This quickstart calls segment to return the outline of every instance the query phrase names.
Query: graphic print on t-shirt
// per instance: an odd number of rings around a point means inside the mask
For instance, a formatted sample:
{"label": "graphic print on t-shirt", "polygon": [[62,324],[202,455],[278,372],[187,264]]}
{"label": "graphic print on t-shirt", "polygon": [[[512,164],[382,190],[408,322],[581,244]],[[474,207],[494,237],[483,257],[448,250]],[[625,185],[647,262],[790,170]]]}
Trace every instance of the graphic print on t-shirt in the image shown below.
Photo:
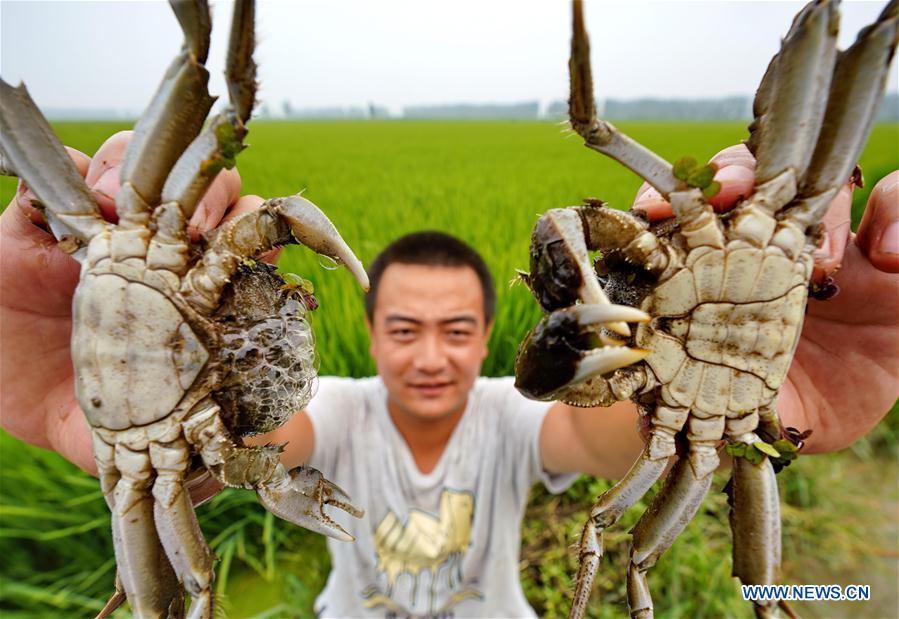
{"label": "graphic print on t-shirt", "polygon": [[[363,593],[366,608],[372,608],[383,605],[395,613],[410,614],[416,606],[420,580],[429,580],[427,610],[429,616],[447,616],[452,607],[466,599],[483,597],[480,591],[469,589],[454,591],[460,585],[462,560],[470,545],[474,504],[473,493],[443,489],[440,496],[438,515],[415,509],[410,510],[405,522],[390,510],[376,528],[374,535],[378,572],[386,577],[387,588],[384,592],[376,585],[369,586]],[[413,580],[412,593],[407,608],[391,597],[397,582],[405,574]],[[440,609],[435,608],[435,592],[440,578],[446,578],[447,586],[453,593]]]}

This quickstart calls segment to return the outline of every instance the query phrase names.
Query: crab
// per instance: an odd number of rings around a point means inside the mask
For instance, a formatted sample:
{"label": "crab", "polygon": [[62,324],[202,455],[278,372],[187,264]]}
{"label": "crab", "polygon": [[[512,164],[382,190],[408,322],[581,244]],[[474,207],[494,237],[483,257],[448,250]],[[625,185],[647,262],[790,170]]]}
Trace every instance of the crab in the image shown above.
{"label": "crab", "polygon": [[[105,222],[78,172],[25,89],[0,83],[0,167],[21,177],[38,197],[48,224],[62,248],[81,263],[81,275],[73,300],[72,356],[77,399],[90,425],[101,487],[112,514],[112,531],[120,585],[137,617],[183,616],[185,591],[191,595],[190,617],[213,617],[213,556],[199,528],[185,481],[186,475],[204,470],[226,486],[254,489],[265,508],[290,522],[339,539],[353,538],[323,510],[327,505],[361,517],[344,492],[312,468],[285,469],[278,460],[283,445],[246,446],[241,437],[273,430],[309,401],[316,372],[314,343],[307,313],[316,306],[309,286],[299,294],[269,267],[250,258],[275,246],[298,242],[345,265],[365,289],[369,284],[363,267],[321,209],[298,195],[268,200],[258,210],[233,218],[205,239],[192,244],[185,227],[201,198],[221,169],[235,165],[255,99],[254,4],[240,0],[235,5],[226,72],[231,104],[200,131],[214,99],[207,92],[208,73],[204,67],[212,28],[206,0],[172,1],[172,6],[185,36],[183,48],[168,70],[147,111],[138,122],[122,166],[121,189],[116,196],[118,224]],[[106,615],[123,600],[119,594],[100,615]]]}
{"label": "crab", "polygon": [[[570,74],[570,123],[589,148],[612,157],[638,174],[671,203],[675,218],[652,225],[638,215],[614,210],[593,199],[582,206],[550,210],[537,221],[531,243],[531,273],[524,277],[546,315],[523,340],[516,361],[516,387],[529,398],[603,407],[627,398],[636,402],[648,435],[643,452],[624,478],[596,500],[578,545],[580,564],[570,617],[583,616],[603,550],[602,535],[663,476],[671,456],[678,456],[654,499],[633,530],[627,585],[630,616],[653,617],[653,605],[646,574],[692,519],[710,487],[722,444],[735,459],[728,489],[733,537],[733,574],[745,584],[768,585],[777,581],[781,555],[779,503],[775,472],[794,458],[806,434],[781,425],[774,406],[800,337],[821,217],[850,174],[865,142],[884,88],[899,34],[899,2],[893,0],[847,51],[835,49],[839,18],[836,1],[816,0],[800,10],[755,95],[748,147],[757,160],[755,190],[726,215],[717,215],[706,198],[715,194],[714,170],[686,158],[672,165],[596,116],[582,1],[574,0]],[[758,599],[753,605],[759,617],[776,616],[780,603]],[[591,265],[590,250],[602,253]]]}

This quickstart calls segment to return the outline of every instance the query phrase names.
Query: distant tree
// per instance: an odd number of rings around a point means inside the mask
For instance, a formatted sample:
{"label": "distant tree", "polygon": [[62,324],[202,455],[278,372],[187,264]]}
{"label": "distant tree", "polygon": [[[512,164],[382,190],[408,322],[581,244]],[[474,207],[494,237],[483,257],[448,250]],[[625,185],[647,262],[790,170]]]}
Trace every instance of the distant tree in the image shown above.
{"label": "distant tree", "polygon": [[408,106],[404,108],[403,117],[408,118],[444,118],[467,119],[533,119],[537,117],[540,104],[536,101],[507,104],[455,104]]}
{"label": "distant tree", "polygon": [[389,113],[388,109],[384,106],[379,106],[372,102],[368,103],[368,115],[370,119],[389,118]]}
{"label": "distant tree", "polygon": [[546,109],[545,114],[546,118],[563,118],[568,116],[568,107],[567,102],[560,100],[550,102]]}
{"label": "distant tree", "polygon": [[892,92],[894,93],[887,93],[880,105],[877,117],[877,122],[899,122],[899,93]]}
{"label": "distant tree", "polygon": [[286,98],[283,102],[282,106],[285,118],[290,118],[294,116],[294,111],[291,104]]}

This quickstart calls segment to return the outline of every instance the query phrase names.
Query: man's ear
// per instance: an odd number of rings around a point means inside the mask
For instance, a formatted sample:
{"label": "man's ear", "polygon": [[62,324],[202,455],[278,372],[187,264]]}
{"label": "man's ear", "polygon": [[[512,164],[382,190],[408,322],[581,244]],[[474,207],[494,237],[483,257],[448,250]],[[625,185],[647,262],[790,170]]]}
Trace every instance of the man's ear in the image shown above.
{"label": "man's ear", "polygon": [[367,332],[369,337],[370,345],[369,350],[370,356],[375,357],[375,339],[373,333],[373,326],[371,321],[366,314],[365,320],[365,324]]}
{"label": "man's ear", "polygon": [[484,344],[482,356],[482,360],[488,356],[489,352],[489,348],[488,344],[495,322],[496,321],[492,320],[486,324],[485,329],[484,340]]}

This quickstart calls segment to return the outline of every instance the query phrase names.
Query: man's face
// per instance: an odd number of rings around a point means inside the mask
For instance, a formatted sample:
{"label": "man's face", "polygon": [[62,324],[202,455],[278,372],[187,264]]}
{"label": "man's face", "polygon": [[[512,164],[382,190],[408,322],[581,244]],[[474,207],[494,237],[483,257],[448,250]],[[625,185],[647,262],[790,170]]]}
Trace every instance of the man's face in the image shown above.
{"label": "man's face", "polygon": [[482,288],[475,271],[468,267],[426,266],[394,263],[386,268],[380,280],[373,315],[373,324],[369,324],[371,339],[370,351],[388,391],[391,412],[411,416],[419,420],[440,419],[464,410],[469,392],[480,372],[481,365],[488,352],[487,345],[491,325],[485,324]]}

